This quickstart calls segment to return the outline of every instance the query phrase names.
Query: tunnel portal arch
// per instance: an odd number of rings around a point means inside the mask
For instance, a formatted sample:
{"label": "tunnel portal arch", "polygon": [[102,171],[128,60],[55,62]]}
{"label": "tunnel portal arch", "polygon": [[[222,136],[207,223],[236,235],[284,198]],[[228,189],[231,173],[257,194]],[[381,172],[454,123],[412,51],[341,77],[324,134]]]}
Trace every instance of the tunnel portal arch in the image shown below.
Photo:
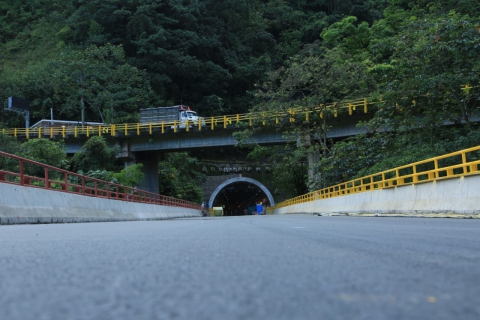
{"label": "tunnel portal arch", "polygon": [[250,178],[244,177],[237,177],[228,180],[220,184],[214,191],[210,197],[208,202],[209,208],[213,207],[215,200],[223,190],[231,185],[242,183],[245,183],[253,185],[257,187],[264,193],[268,200],[270,206],[274,206],[275,202],[273,197],[271,193],[263,184],[256,180]]}

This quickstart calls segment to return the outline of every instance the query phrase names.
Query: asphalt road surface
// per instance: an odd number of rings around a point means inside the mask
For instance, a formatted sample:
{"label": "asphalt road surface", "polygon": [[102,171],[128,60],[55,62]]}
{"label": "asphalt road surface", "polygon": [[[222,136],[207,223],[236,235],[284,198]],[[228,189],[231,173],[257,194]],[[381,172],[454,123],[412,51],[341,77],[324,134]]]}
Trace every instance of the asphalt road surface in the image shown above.
{"label": "asphalt road surface", "polygon": [[0,226],[0,319],[215,319],[480,319],[480,220],[458,219],[333,217],[289,215],[285,216],[255,216],[187,219],[166,221]]}

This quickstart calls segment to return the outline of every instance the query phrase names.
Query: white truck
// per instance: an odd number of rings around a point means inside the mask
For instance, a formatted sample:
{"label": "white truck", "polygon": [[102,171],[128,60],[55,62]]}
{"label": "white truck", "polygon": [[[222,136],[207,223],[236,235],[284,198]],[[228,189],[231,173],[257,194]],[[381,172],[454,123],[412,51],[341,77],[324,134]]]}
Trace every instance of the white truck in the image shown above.
{"label": "white truck", "polygon": [[161,123],[167,124],[173,128],[175,124],[179,128],[185,128],[188,120],[188,126],[191,127],[198,126],[200,120],[202,126],[204,122],[203,118],[199,117],[195,111],[190,110],[190,107],[182,105],[177,105],[175,106],[161,107],[142,109],[140,109],[140,123],[145,124],[152,123],[156,124]]}

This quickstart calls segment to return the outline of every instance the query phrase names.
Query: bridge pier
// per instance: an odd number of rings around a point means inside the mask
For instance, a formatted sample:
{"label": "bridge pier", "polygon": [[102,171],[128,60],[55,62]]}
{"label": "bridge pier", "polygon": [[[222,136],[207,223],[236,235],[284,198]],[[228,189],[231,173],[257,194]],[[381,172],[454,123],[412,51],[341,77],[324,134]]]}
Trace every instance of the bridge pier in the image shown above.
{"label": "bridge pier", "polygon": [[140,163],[144,166],[141,169],[145,176],[137,188],[144,190],[154,193],[159,193],[158,176],[158,166],[160,158],[160,154],[154,151],[152,152],[135,152],[136,159],[136,163]]}
{"label": "bridge pier", "polygon": [[162,154],[158,151],[143,151],[131,152],[131,142],[127,140],[124,140],[121,145],[121,151],[116,155],[119,159],[123,160],[125,168],[132,165],[139,163],[143,164],[141,171],[145,174],[144,178],[137,187],[142,190],[148,191],[154,193],[159,193],[158,176],[158,165]]}

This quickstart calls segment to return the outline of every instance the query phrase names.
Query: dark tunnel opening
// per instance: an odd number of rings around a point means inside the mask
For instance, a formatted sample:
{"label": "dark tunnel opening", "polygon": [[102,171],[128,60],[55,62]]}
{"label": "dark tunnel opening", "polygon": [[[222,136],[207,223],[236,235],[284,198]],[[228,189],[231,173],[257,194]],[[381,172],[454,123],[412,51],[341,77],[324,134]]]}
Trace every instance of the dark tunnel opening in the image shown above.
{"label": "dark tunnel opening", "polygon": [[235,182],[226,186],[220,190],[213,201],[213,207],[223,207],[224,215],[227,216],[235,216],[253,214],[257,214],[257,205],[261,203],[263,210],[262,209],[264,215],[266,207],[271,205],[267,195],[262,189],[253,183],[245,182]]}

